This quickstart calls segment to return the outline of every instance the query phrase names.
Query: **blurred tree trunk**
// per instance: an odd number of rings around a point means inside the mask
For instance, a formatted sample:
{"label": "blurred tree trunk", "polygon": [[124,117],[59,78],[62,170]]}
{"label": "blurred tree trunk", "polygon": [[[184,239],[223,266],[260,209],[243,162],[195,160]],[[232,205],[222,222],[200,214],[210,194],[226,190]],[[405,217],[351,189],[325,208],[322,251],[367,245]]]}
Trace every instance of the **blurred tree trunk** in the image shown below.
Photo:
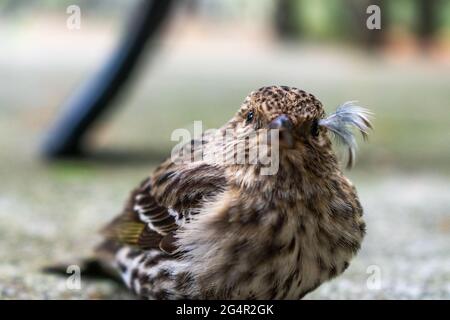
{"label": "blurred tree trunk", "polygon": [[[366,0],[362,1],[358,0],[347,0],[344,2],[352,16],[352,21],[354,36],[362,42],[367,48],[372,49],[378,48],[382,46],[385,40],[385,36],[389,27],[389,12],[386,0]],[[376,5],[380,8],[381,16],[381,29],[374,29],[372,30],[367,28],[366,23],[369,15],[366,11],[370,5]]]}
{"label": "blurred tree trunk", "polygon": [[199,4],[197,0],[186,0],[184,1],[186,9],[189,14],[194,15],[198,12],[199,6]]}
{"label": "blurred tree trunk", "polygon": [[438,24],[436,17],[436,10],[440,2],[436,0],[417,0],[418,19],[417,20],[417,30],[419,38],[421,45],[424,49],[427,49],[432,39],[436,32]]}
{"label": "blurred tree trunk", "polygon": [[281,39],[288,40],[298,38],[300,34],[300,30],[299,25],[297,22],[299,18],[297,15],[297,11],[296,9],[300,0],[277,0],[275,5],[274,18],[274,27],[277,34]]}
{"label": "blurred tree trunk", "polygon": [[[381,47],[384,43],[385,39],[385,35],[389,26],[388,23],[389,16],[388,7],[385,0],[372,0],[369,4],[377,5],[380,9],[381,13],[381,29],[377,30],[369,30],[368,28],[364,28],[367,34],[366,43],[369,48],[377,48]],[[368,16],[366,12],[366,20]]]}

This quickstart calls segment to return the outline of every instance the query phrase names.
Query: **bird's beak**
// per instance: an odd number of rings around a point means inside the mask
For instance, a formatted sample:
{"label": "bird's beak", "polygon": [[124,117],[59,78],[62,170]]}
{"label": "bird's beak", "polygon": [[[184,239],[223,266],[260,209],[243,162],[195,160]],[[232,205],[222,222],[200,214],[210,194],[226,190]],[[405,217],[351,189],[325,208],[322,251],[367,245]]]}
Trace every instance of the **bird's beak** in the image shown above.
{"label": "bird's beak", "polygon": [[280,144],[281,144],[289,148],[292,148],[294,144],[294,141],[292,133],[293,125],[291,121],[287,115],[283,114],[281,114],[270,122],[269,127],[269,129],[275,129],[279,130],[279,138]]}

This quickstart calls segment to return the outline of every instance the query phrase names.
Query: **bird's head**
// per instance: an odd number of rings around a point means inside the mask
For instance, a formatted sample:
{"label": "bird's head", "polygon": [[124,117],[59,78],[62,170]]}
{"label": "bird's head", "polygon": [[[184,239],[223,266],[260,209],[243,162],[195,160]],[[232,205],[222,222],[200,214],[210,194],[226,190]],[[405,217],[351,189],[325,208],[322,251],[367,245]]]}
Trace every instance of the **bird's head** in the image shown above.
{"label": "bird's head", "polygon": [[[369,111],[357,106],[350,102],[338,107],[337,111],[327,117],[320,101],[313,95],[297,88],[282,86],[270,86],[261,88],[251,93],[247,97],[239,110],[229,123],[228,127],[233,129],[238,140],[247,139],[258,141],[252,145],[260,145],[262,140],[258,133],[263,132],[269,133],[275,130],[277,134],[277,147],[279,151],[280,159],[292,159],[296,162],[316,162],[308,165],[320,167],[320,162],[326,165],[328,161],[336,162],[331,143],[328,133],[332,133],[337,139],[348,147],[349,153],[348,165],[352,166],[354,159],[354,152],[356,145],[355,139],[351,131],[352,127],[357,128],[365,137],[371,125],[368,119]],[[272,145],[274,140],[269,137],[267,144]]]}

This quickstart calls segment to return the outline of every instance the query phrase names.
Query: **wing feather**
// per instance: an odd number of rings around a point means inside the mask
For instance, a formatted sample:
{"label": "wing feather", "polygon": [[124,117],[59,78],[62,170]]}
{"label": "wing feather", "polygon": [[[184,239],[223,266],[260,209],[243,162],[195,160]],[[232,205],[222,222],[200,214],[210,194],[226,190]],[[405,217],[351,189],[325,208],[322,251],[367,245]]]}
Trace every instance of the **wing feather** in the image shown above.
{"label": "wing feather", "polygon": [[[175,233],[184,223],[188,223],[190,215],[195,213],[202,205],[203,200],[221,191],[225,184],[224,172],[218,168],[204,164],[200,164],[188,166],[173,165],[170,161],[166,161],[157,169],[152,177],[145,180],[132,192],[122,213],[103,229],[106,241],[121,245],[135,246],[142,249],[158,248],[167,253],[173,253],[175,249]],[[102,245],[103,248],[117,248],[117,245]]]}

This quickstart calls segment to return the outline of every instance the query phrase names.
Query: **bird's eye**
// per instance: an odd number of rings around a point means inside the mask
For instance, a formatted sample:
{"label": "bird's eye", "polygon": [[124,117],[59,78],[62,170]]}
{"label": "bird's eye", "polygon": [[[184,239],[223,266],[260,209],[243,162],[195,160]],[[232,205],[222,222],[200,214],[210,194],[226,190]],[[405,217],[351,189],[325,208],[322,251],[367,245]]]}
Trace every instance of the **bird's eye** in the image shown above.
{"label": "bird's eye", "polygon": [[319,131],[318,120],[314,120],[311,126],[311,135],[315,137],[317,137],[319,135]]}
{"label": "bird's eye", "polygon": [[246,118],[246,122],[247,124],[252,122],[254,118],[254,113],[255,112],[251,111],[249,112],[248,113]]}

